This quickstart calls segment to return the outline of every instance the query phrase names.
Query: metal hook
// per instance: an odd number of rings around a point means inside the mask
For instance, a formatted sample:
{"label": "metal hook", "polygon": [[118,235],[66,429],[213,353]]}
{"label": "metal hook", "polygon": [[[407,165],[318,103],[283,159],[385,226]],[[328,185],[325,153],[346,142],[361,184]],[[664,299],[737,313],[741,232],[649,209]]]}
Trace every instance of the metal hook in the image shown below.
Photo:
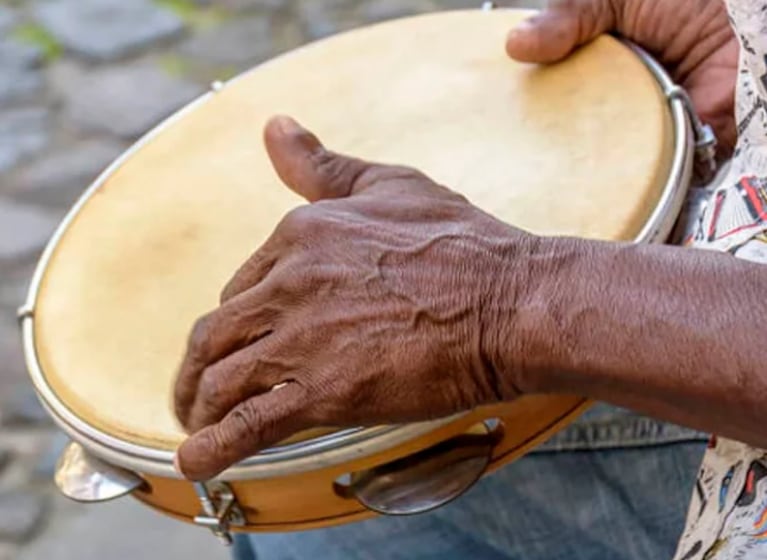
{"label": "metal hook", "polygon": [[706,167],[706,172],[711,176],[715,175],[716,167],[716,152],[717,140],[714,132],[711,126],[701,121],[696,112],[691,99],[686,91],[677,84],[665,91],[667,96],[670,100],[679,100],[682,104],[690,119],[692,126],[695,139],[695,144],[696,156]]}

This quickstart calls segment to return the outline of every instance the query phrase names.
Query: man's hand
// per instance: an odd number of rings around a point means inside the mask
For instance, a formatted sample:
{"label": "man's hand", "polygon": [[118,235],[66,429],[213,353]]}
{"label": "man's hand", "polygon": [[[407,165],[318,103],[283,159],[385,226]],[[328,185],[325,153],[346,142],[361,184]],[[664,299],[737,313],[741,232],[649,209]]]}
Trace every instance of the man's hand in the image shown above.
{"label": "man's hand", "polygon": [[760,325],[767,311],[763,298],[767,267],[708,251],[534,236],[505,225],[412,169],[371,164],[331,153],[288,118],[273,120],[266,130],[266,144],[276,170],[286,184],[314,203],[291,212],[225,288],[220,307],[199,321],[192,334],[175,392],[177,415],[192,435],[178,450],[178,467],[190,479],[208,479],[232,464],[303,429],[320,426],[345,426],[425,420],[530,393],[571,393],[630,407],[654,416],[766,447],[763,412],[767,397],[766,350]]}
{"label": "man's hand", "polygon": [[615,32],[633,41],[647,50],[666,67],[677,83],[684,87],[690,95],[701,119],[713,127],[718,139],[720,157],[727,157],[732,153],[736,139],[734,116],[734,92],[737,74],[739,45],[730,25],[723,0],[567,0],[552,3],[552,7],[529,20],[511,32],[506,45],[509,55],[518,60],[543,63],[558,61],[567,55],[575,48],[606,32]]}
{"label": "man's hand", "polygon": [[[274,165],[283,182],[313,203],[290,212],[262,248],[239,270],[223,292],[221,307],[200,320],[194,329],[176,387],[176,414],[193,436],[178,449],[179,468],[191,479],[207,479],[230,465],[307,427],[405,422],[440,417],[485,403],[512,398],[518,393],[514,372],[521,364],[507,362],[500,377],[493,362],[498,335],[492,328],[500,314],[511,325],[509,307],[522,297],[534,238],[497,220],[413,169],[368,163],[328,152],[314,136],[287,118],[277,118],[266,127],[265,142]],[[512,274],[518,279],[516,293],[503,293],[498,278]],[[525,342],[520,333],[515,338],[520,346]]]}

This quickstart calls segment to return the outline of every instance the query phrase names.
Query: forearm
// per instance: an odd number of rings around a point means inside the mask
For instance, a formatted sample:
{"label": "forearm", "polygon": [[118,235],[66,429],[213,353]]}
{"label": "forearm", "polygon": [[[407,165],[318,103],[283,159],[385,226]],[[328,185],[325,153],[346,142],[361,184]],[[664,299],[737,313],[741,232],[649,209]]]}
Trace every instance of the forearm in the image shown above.
{"label": "forearm", "polygon": [[725,255],[705,251],[654,246],[621,245],[570,240],[542,240],[532,261],[530,289],[516,312],[508,333],[531,333],[523,336],[530,359],[517,381],[525,392],[569,392],[626,406],[679,423],[739,439],[756,446],[767,447],[765,408],[767,404],[767,344],[764,320],[767,315],[767,266],[745,262]]}

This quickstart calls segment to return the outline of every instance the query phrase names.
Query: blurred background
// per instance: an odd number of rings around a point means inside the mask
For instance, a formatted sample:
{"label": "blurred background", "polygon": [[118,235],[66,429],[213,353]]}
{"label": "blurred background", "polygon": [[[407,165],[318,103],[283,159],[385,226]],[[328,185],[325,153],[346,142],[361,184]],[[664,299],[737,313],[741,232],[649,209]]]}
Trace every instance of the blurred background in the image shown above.
{"label": "blurred background", "polygon": [[[205,91],[211,81],[230,77],[266,59],[304,43],[371,22],[442,9],[480,8],[480,0],[0,0],[0,560],[116,559],[151,558],[228,558],[227,553],[208,532],[166,519],[128,498],[104,505],[84,506],[59,497],[52,484],[53,468],[67,439],[54,427],[39,404],[27,379],[15,316],[40,252],[65,212],[100,171],[156,122]],[[539,7],[545,0],[498,1],[501,6]]]}

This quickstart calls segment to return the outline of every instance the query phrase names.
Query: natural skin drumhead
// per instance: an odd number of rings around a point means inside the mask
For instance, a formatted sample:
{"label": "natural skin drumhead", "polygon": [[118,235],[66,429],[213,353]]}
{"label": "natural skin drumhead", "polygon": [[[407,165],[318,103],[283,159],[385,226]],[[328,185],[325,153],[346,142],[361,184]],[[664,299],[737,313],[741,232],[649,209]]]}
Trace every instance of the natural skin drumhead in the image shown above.
{"label": "natural skin drumhead", "polygon": [[639,59],[612,37],[599,38],[563,63],[545,68],[510,61],[503,50],[506,34],[526,13],[502,10],[476,11],[427,15],[360,29],[304,47],[256,68],[192,108],[127,158],[89,199],[64,234],[43,277],[35,312],[36,348],[46,380],[65,405],[90,424],[124,440],[161,449],[174,449],[184,437],[171,410],[172,387],[194,319],[217,306],[220,290],[244,260],[264,241],[284,214],[302,201],[281,185],[268,160],[260,135],[267,119],[274,114],[289,114],[314,132],[332,149],[372,160],[415,166],[504,221],[540,234],[562,234],[619,240],[633,239],[654,208],[670,168],[671,119],[659,87]]}

